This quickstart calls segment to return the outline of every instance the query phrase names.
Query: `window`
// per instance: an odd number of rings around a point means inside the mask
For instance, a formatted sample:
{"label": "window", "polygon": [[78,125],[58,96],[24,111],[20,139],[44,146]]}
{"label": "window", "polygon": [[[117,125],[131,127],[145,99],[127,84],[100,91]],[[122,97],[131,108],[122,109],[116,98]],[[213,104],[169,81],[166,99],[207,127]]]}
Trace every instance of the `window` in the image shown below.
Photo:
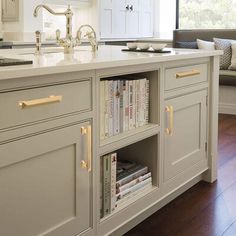
{"label": "window", "polygon": [[219,28],[217,29],[223,28],[227,29],[236,28],[236,0],[176,0],[177,2],[176,26],[176,28],[185,29],[210,29]]}

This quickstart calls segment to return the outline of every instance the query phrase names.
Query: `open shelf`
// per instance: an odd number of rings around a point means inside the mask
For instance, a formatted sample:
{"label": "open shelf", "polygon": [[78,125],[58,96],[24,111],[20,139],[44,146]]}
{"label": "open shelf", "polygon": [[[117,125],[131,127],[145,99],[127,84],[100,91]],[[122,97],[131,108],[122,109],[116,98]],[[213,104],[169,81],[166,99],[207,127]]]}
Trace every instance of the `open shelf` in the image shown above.
{"label": "open shelf", "polygon": [[[123,147],[105,155],[100,157],[100,199],[101,215],[101,220],[106,219],[119,212],[123,209],[128,207],[142,198],[153,192],[153,191],[158,189],[159,183],[159,172],[158,149],[158,133],[152,136],[147,138],[142,138],[142,140],[131,144],[127,144]],[[128,169],[122,167],[116,168],[116,172],[112,171],[112,158],[108,165],[111,165],[110,169],[107,173],[103,170],[108,167],[106,167],[108,162],[104,162],[106,158],[110,158],[112,155],[116,157],[116,166],[118,162],[126,163],[128,162],[134,165],[131,167],[127,167]],[[137,173],[140,169],[145,170],[136,176],[136,170],[130,174],[125,174],[134,166],[139,166]],[[120,174],[116,174],[121,170],[122,178],[119,178]],[[115,181],[113,183],[114,178],[114,172],[116,176]],[[132,179],[126,176],[132,175]],[[112,201],[112,190],[113,192],[113,204]],[[125,186],[125,190],[120,189]],[[127,189],[128,194],[124,193]],[[124,194],[120,199],[120,195]],[[134,184],[130,185],[131,181]],[[115,200],[115,208],[114,205],[114,198]],[[105,195],[107,198],[103,199]],[[143,178],[144,175],[147,178]],[[124,180],[126,177],[128,180]],[[107,179],[109,180],[107,185]],[[114,190],[116,193],[114,196]],[[104,209],[104,203],[106,207]],[[104,176],[106,176],[105,181]],[[138,179],[141,177],[143,179]]]}
{"label": "open shelf", "polygon": [[107,139],[102,140],[100,143],[99,154],[100,156],[113,151],[134,143],[157,134],[160,132],[160,126],[156,124],[148,124],[143,126],[142,126],[132,130],[119,134]]}
{"label": "open shelf", "polygon": [[147,189],[143,191],[141,191],[136,195],[131,198],[127,199],[127,201],[121,205],[120,205],[110,214],[100,219],[100,222],[106,221],[106,220],[115,215],[124,209],[128,207],[132,207],[135,204],[140,200],[145,197],[146,197],[150,194],[151,194],[156,191],[158,191],[158,187],[154,186],[153,186],[149,189]]}
{"label": "open shelf", "polygon": [[[159,95],[159,71],[150,71],[146,72],[129,74],[104,78],[100,78],[100,94],[99,98],[100,128],[100,148],[123,138],[129,137],[140,132],[144,132],[144,129],[150,130],[151,126],[155,129],[159,124],[159,106],[160,102]],[[146,120],[142,118],[146,116]]]}

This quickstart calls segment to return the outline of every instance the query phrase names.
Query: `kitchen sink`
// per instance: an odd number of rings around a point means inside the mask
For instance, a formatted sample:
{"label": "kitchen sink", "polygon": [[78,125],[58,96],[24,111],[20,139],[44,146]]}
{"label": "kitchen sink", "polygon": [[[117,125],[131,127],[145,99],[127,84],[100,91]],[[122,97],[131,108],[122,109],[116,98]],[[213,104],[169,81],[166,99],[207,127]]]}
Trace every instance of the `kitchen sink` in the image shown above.
{"label": "kitchen sink", "polygon": [[[58,48],[54,47],[56,48],[42,48],[42,54],[47,54],[60,53],[64,53],[64,48]],[[19,54],[20,55],[34,55],[35,53],[35,49],[32,50],[28,52],[24,52]],[[75,48],[74,50],[75,52],[78,51],[89,51],[89,49]]]}

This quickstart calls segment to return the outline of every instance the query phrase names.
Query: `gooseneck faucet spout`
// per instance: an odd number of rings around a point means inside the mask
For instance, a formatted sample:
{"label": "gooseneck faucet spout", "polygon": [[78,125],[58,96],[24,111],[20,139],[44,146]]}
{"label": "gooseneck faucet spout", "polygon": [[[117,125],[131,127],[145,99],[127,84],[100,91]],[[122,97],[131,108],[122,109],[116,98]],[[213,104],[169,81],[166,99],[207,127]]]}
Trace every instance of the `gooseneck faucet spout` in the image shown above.
{"label": "gooseneck faucet spout", "polygon": [[[69,5],[67,9],[67,10],[63,12],[59,12],[59,13],[54,11],[50,8],[48,6],[44,5],[41,4],[41,5],[36,6],[35,10],[34,8],[34,12],[33,14],[35,18],[36,16],[37,18],[39,9],[43,8],[47,10],[49,12],[54,15],[59,16],[63,15],[66,16],[66,38],[64,39],[60,39],[57,37],[57,42],[59,45],[64,47],[65,54],[66,53],[72,53],[73,51],[73,47],[77,45],[74,44],[76,44],[72,37],[72,19],[73,13]],[[58,29],[57,31],[57,35],[58,37],[58,31],[60,36],[60,32]]]}

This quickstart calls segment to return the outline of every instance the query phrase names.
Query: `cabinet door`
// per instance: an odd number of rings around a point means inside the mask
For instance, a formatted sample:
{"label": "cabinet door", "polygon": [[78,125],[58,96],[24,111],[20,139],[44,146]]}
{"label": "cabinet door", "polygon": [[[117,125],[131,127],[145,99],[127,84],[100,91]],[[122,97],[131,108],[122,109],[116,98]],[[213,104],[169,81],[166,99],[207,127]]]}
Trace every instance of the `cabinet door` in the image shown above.
{"label": "cabinet door", "polygon": [[178,174],[185,171],[187,168],[191,167],[198,162],[206,158],[205,144],[206,142],[206,122],[207,118],[206,103],[206,99],[207,93],[204,89],[204,91],[197,92],[187,95],[171,99],[165,102],[166,110],[166,121],[165,125],[166,129],[165,140],[165,145],[164,152],[165,150],[164,161],[164,180],[166,181],[172,178]]}
{"label": "cabinet door", "polygon": [[114,21],[115,13],[114,0],[101,0],[100,7],[100,30],[101,34],[100,37],[103,38],[110,38],[114,37]]}
{"label": "cabinet door", "polygon": [[[0,235],[9,236],[34,236],[38,235],[51,236],[73,236],[85,231],[89,234],[92,233],[92,172],[87,169],[86,163],[88,155],[91,164],[90,156],[91,148],[90,134],[91,129],[88,122],[59,129],[29,137],[16,141],[0,145],[0,220],[1,224],[0,231]],[[83,164],[83,169],[80,165]]]}
{"label": "cabinet door", "polygon": [[18,21],[19,15],[19,0],[3,0],[2,3],[3,4],[2,9],[2,20],[5,22],[10,21],[8,22],[13,21]]}
{"label": "cabinet door", "polygon": [[140,0],[139,2],[140,6],[139,21],[139,32],[140,37],[153,37],[153,0]]}
{"label": "cabinet door", "polygon": [[101,7],[100,11],[101,15],[101,38],[136,38],[146,36],[150,36],[150,30],[152,33],[152,21],[153,23],[152,16],[152,0],[145,0],[141,1],[137,0],[101,0]]}
{"label": "cabinet door", "polygon": [[129,6],[129,8],[130,10],[126,12],[126,36],[127,38],[131,37],[132,38],[136,37],[140,37],[139,32],[140,18],[140,14],[139,1],[137,0],[128,0],[126,1]]}

